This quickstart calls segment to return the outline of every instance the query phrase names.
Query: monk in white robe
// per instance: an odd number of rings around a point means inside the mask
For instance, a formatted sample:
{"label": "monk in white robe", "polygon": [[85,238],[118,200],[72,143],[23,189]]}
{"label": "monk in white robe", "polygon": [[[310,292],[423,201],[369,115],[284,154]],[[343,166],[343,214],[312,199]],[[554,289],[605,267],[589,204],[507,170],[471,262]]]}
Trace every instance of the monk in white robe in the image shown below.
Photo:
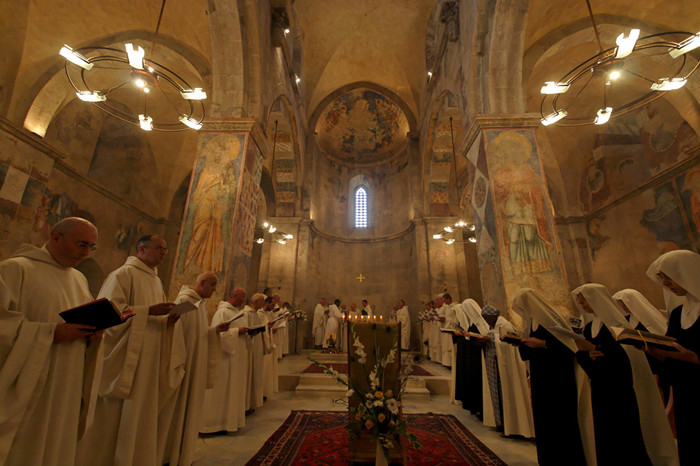
{"label": "monk in white robe", "polygon": [[328,309],[326,305],[326,298],[322,298],[316,306],[314,312],[312,330],[314,341],[314,345],[317,347],[321,347],[324,342],[326,324],[328,313]]}
{"label": "monk in white robe", "polygon": [[125,323],[107,330],[104,340],[105,354],[103,378],[93,426],[80,441],[78,451],[78,463],[86,465],[151,465],[160,463],[184,370],[186,356],[183,332],[176,315],[167,315],[175,304],[167,302],[156,268],[163,260],[167,251],[165,240],[151,234],[138,239],[137,256],[130,256],[123,266],[112,272],[106,279],[98,296],[110,299],[120,311],[131,309],[135,315]]}
{"label": "monk in white robe", "polygon": [[209,326],[205,300],[210,297],[216,290],[218,279],[212,272],[205,272],[197,278],[194,288],[183,285],[174,303],[191,302],[197,306],[197,310],[183,314],[180,319],[184,334],[187,354],[185,365],[185,372],[178,396],[165,449],[164,463],[183,466],[191,464],[202,419],[205,390],[212,387],[220,354],[219,334],[228,330],[230,324],[223,322]]}
{"label": "monk in white robe", "polygon": [[[458,328],[458,322],[456,315],[455,308],[456,304],[452,302],[452,298],[449,294],[445,293],[443,297],[444,301],[443,306],[438,310],[440,316],[445,318],[441,321],[440,328],[453,329]],[[453,367],[453,338],[452,334],[440,332],[439,334],[441,339],[441,365]]]}
{"label": "monk in white robe", "polygon": [[[203,420],[200,432],[205,433],[213,433],[223,431],[234,432],[241,428],[245,427],[245,420],[249,353],[252,343],[251,337],[247,335],[247,314],[244,312],[243,316],[231,322],[228,331],[221,333],[220,343],[221,351],[221,358],[218,364],[213,386],[205,392],[205,404]],[[245,292],[242,288],[234,288],[228,300],[220,302],[212,321],[214,327],[230,321],[237,316],[239,312],[244,310]]]}
{"label": "monk in white robe", "polygon": [[329,336],[333,335],[335,342],[335,347],[339,349],[339,335],[340,323],[342,319],[342,314],[338,307],[340,304],[340,300],[336,299],[334,303],[329,306],[328,320],[326,325],[325,334],[323,345],[324,349],[328,347],[328,342]]}
{"label": "monk in white robe", "polygon": [[[264,374],[263,369],[264,359],[264,347],[263,336],[264,330],[250,331],[251,341],[250,350],[248,354],[248,371],[246,391],[246,414],[252,414],[256,408],[262,406],[263,402]],[[262,320],[258,311],[263,308],[265,299],[264,294],[256,293],[251,299],[249,305],[245,307],[248,329],[266,324]]]}
{"label": "monk in white robe", "polygon": [[281,314],[288,313],[288,314],[285,320],[286,324],[282,330],[281,333],[280,339],[282,343],[282,355],[284,356],[290,354],[290,341],[291,335],[289,331],[291,321],[291,306],[289,303],[285,302],[280,310]]}
{"label": "monk in white robe", "polygon": [[410,344],[411,323],[410,314],[404,300],[402,298],[399,302],[401,307],[397,312],[397,320],[401,325],[401,349],[405,351],[409,350]]}
{"label": "monk in white robe", "polygon": [[92,301],[86,278],[73,268],[89,255],[97,240],[97,229],[84,219],[66,218],[55,225],[45,246],[40,248],[25,243],[11,258],[0,263],[0,401],[0,465],[74,465],[80,429],[91,419],[87,418],[94,406],[97,387],[92,384],[101,369],[101,340],[98,335],[93,336],[93,327],[64,323],[58,313]]}
{"label": "monk in white robe", "polygon": [[372,307],[365,298],[361,302],[363,306],[362,313],[362,315],[366,315],[367,316],[371,319],[371,318],[374,314],[374,312]]}
{"label": "monk in white robe", "polygon": [[440,329],[444,320],[444,316],[441,316],[439,309],[443,306],[444,302],[442,295],[437,295],[433,300],[433,313],[431,317],[429,344],[429,354],[431,361],[438,363],[442,363],[442,351],[441,347],[442,341]]}
{"label": "monk in white robe", "polygon": [[274,312],[273,307],[275,299],[270,297],[265,300],[264,306],[258,312],[260,321],[266,325],[266,331],[262,334],[264,354],[263,359],[263,391],[264,399],[270,396],[278,391],[278,370],[277,347],[277,331],[273,328]]}

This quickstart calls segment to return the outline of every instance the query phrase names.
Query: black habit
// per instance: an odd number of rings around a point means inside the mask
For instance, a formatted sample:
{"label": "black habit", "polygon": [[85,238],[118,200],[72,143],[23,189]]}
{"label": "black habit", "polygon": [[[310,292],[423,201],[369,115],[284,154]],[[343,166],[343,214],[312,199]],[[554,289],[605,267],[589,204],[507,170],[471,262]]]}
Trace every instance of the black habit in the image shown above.
{"label": "black habit", "polygon": [[532,405],[538,461],[541,466],[554,465],[559,466],[563,464],[585,466],[585,459],[578,422],[578,396],[575,372],[575,353],[544,328],[540,326],[529,336],[546,341],[547,348],[531,348],[521,344],[519,348],[522,361],[530,361],[530,376]]}
{"label": "black habit", "polygon": [[[698,444],[700,437],[700,366],[670,358],[664,360],[664,375],[668,377],[673,393],[676,429],[680,461],[681,465],[695,465],[700,464],[700,448]],[[694,352],[700,356],[700,318],[691,326],[687,329],[681,329],[681,317],[682,305],[672,310],[666,335],[674,337],[681,346]]]}
{"label": "black habit", "polygon": [[576,355],[579,363],[591,380],[591,394],[597,462],[599,466],[628,464],[652,466],[647,454],[640,423],[639,410],[633,384],[633,375],[629,358],[623,347],[614,338],[607,327],[603,324],[597,336],[592,338],[592,326],[590,322],[584,329],[584,337],[605,355],[592,360],[588,352],[580,351]]}

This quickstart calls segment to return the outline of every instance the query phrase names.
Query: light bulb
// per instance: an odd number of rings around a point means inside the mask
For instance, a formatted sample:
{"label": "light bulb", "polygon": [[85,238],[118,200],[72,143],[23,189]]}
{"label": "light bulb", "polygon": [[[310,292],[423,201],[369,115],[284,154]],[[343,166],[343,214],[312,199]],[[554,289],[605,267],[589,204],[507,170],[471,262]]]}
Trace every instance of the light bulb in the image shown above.
{"label": "light bulb", "polygon": [[550,82],[545,82],[540,91],[542,95],[543,94],[561,94],[566,92],[570,89],[570,84],[563,83],[559,83],[552,81],[548,81]]}
{"label": "light bulb", "polygon": [[85,69],[89,71],[94,66],[86,58],[74,51],[71,47],[65,45],[60,49],[59,54],[72,63]]}
{"label": "light bulb", "polygon": [[601,125],[606,123],[609,121],[612,111],[612,107],[607,107],[604,109],[599,109],[597,112],[597,116],[595,120],[595,124],[597,125]]}
{"label": "light bulb", "polygon": [[139,114],[138,116],[139,120],[139,124],[141,128],[145,131],[150,131],[153,129],[152,122],[152,117],[143,114]]}
{"label": "light bulb", "polygon": [[545,126],[548,126],[564,118],[568,115],[568,112],[564,110],[559,110],[552,113],[541,119],[541,123]]}

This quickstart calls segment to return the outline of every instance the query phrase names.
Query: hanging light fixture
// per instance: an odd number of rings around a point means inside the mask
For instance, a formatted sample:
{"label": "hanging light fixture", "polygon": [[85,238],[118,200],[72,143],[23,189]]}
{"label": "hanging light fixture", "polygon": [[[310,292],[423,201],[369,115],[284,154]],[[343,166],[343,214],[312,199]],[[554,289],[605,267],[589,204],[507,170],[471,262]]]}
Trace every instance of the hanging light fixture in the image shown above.
{"label": "hanging light fixture", "polygon": [[111,47],[90,46],[74,49],[65,44],[58,53],[66,59],[65,70],[69,82],[80,100],[91,103],[107,113],[123,121],[137,126],[146,131],[181,131],[189,129],[200,129],[205,115],[203,101],[208,97],[201,87],[194,87],[171,69],[151,59],[162,18],[165,4],[163,0],[149,56],[147,59],[144,48],[134,43],[126,43],[123,50]]}
{"label": "hanging light fixture", "polygon": [[476,229],[475,225],[459,220],[459,221],[452,226],[452,225],[445,226],[439,233],[433,234],[433,239],[441,240],[448,244],[454,244],[455,242],[466,243],[464,242],[476,243],[475,231]]}
{"label": "hanging light fixture", "polygon": [[[597,54],[581,63],[556,81],[546,81],[539,91],[543,96],[540,108],[542,124],[546,126],[554,124],[564,126],[602,125],[614,118],[638,109],[669,92],[683,87],[691,75],[697,70],[699,63],[693,65],[686,55],[690,51],[700,47],[700,31],[696,34],[675,31],[641,36],[640,29],[632,29],[617,36],[614,46],[606,48],[602,44],[589,0],[585,0],[599,49]],[[591,111],[590,103],[598,103],[598,110]]]}
{"label": "hanging light fixture", "polygon": [[286,244],[287,240],[293,239],[293,235],[285,233],[285,232],[278,230],[275,226],[268,222],[263,222],[263,228],[259,235],[254,241],[259,244],[263,244],[265,240],[264,237],[265,234],[269,234],[271,236],[271,240],[283,245]]}

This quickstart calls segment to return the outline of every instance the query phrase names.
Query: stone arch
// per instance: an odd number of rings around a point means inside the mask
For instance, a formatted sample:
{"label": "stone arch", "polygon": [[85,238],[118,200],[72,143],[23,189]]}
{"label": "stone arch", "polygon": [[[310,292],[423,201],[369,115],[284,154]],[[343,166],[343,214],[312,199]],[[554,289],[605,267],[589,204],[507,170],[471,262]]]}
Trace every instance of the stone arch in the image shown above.
{"label": "stone arch", "polygon": [[241,20],[238,0],[222,0],[216,2],[215,8],[211,8],[208,15],[210,31],[212,71],[212,96],[209,114],[214,117],[239,117],[244,116],[244,98],[246,90],[245,85],[244,46]]}
{"label": "stone arch", "polygon": [[267,135],[273,154],[270,171],[275,191],[275,198],[276,216],[285,217],[295,216],[300,208],[299,189],[299,179],[302,172],[299,146],[298,129],[290,101],[285,95],[279,95],[271,107],[267,122]]}
{"label": "stone arch", "polygon": [[510,113],[522,113],[525,109],[522,74],[522,61],[529,4],[529,0],[498,0],[490,20],[491,25],[484,55],[486,73],[481,76],[481,87],[489,92],[484,100],[485,113],[501,114]]}
{"label": "stone arch", "polygon": [[456,214],[459,209],[459,184],[460,175],[466,168],[466,164],[462,157],[456,157],[463,132],[463,124],[458,102],[454,94],[450,91],[444,91],[436,100],[431,114],[425,148],[425,158],[423,163],[426,210],[430,216],[447,216]]}

